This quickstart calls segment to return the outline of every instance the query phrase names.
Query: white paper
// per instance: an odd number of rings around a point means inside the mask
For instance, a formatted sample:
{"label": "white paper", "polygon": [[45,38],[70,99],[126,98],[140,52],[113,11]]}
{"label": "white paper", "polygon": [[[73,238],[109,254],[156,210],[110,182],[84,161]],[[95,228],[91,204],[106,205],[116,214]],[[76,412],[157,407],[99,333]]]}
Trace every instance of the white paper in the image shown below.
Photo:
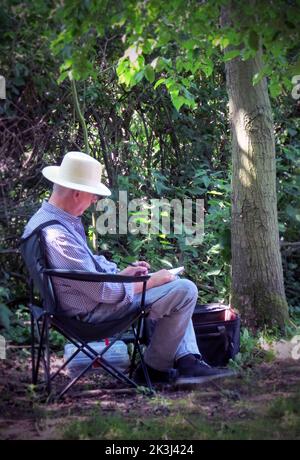
{"label": "white paper", "polygon": [[169,271],[169,272],[175,275],[177,275],[183,272],[184,270],[184,266],[180,266],[182,267],[179,267],[167,270]]}
{"label": "white paper", "polygon": [[[184,270],[184,266],[180,266],[182,267],[179,267],[167,270],[169,271],[169,272],[175,275],[181,274]],[[148,273],[148,275],[152,276],[155,272],[153,273]]]}

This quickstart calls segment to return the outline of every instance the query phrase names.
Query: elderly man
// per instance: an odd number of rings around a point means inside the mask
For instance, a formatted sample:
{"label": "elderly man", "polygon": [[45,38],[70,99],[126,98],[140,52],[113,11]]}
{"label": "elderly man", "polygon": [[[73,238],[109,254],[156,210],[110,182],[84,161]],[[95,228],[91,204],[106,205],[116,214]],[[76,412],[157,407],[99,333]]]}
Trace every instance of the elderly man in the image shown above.
{"label": "elderly man", "polygon": [[[41,207],[27,223],[23,236],[28,236],[39,224],[56,219],[64,225],[53,225],[43,229],[43,234],[49,266],[53,268],[95,271],[128,275],[147,274],[149,267],[147,262],[136,262],[136,266],[129,266],[120,272],[115,263],[109,261],[103,256],[94,255],[87,244],[84,230],[80,217],[88,207],[100,197],[111,195],[110,191],[101,181],[101,166],[98,161],[81,152],[69,152],[64,156],[61,166],[49,166],[43,169],[43,175],[54,184],[52,194],[48,201],[44,201]],[[171,376],[177,376],[177,382],[208,380],[228,375],[227,371],[210,367],[202,359],[197,344],[191,319],[197,299],[197,289],[194,283],[186,279],[178,279],[167,270],[160,270],[152,275],[147,284],[146,304],[151,306],[149,318],[155,321],[156,325],[149,345],[144,356],[152,382],[169,382]],[[110,319],[120,319],[139,304],[143,283],[87,283],[56,278],[54,288],[64,314],[88,322],[96,323]],[[138,367],[135,374],[136,383],[143,383],[143,371]]]}

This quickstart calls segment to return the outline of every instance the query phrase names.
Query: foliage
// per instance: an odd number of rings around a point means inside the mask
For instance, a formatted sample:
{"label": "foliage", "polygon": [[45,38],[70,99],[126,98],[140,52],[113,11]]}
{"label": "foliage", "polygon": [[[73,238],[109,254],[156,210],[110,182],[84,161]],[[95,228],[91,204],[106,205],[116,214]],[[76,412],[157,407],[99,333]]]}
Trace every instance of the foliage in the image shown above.
{"label": "foliage", "polygon": [[[183,235],[174,234],[166,235],[162,227],[157,235],[145,234],[123,236],[107,235],[98,237],[99,250],[122,266],[137,258],[149,259],[154,269],[184,264],[187,276],[198,283],[201,303],[219,300],[229,301],[230,279],[230,216],[231,172],[227,100],[222,52],[227,45],[242,46],[240,53],[247,59],[256,48],[258,35],[265,45],[266,57],[272,64],[272,72],[267,75],[272,88],[272,79],[287,75],[285,68],[297,61],[292,42],[300,27],[286,27],[286,21],[293,25],[299,17],[290,13],[297,2],[291,1],[291,8],[280,14],[283,2],[277,2],[271,18],[264,1],[260,7],[261,13],[250,26],[245,21],[238,34],[231,30],[220,32],[215,15],[220,12],[220,2],[190,2],[174,1],[171,8],[162,2],[151,1],[146,4],[130,1],[116,1],[108,9],[105,1],[68,1],[61,3],[36,0],[26,4],[11,0],[2,3],[1,71],[7,79],[7,99],[0,102],[1,188],[2,197],[0,206],[1,242],[1,322],[8,326],[8,311],[13,310],[12,323],[18,343],[26,342],[29,336],[17,321],[26,321],[23,308],[26,298],[25,284],[26,274],[17,250],[18,240],[29,217],[49,195],[47,182],[41,179],[40,171],[47,163],[56,164],[67,150],[84,149],[84,133],[76,119],[68,74],[70,70],[76,82],[78,98],[88,129],[90,153],[105,165],[104,179],[113,191],[113,198],[117,199],[119,190],[128,190],[129,198],[178,198],[203,199],[206,213],[204,241],[200,246],[187,246]],[[274,99],[278,176],[279,220],[282,243],[296,243],[299,235],[299,138],[299,105],[287,94]],[[292,314],[299,306],[299,252],[292,246],[282,246],[282,250],[287,294]],[[87,231],[92,221],[87,213],[85,223]],[[183,6],[187,12],[186,16],[178,15]],[[144,215],[130,215],[141,222]],[[288,88],[285,78],[277,83]],[[251,15],[251,8],[246,7],[245,15]],[[14,317],[19,310],[21,318]]]}
{"label": "foliage", "polygon": [[[274,356],[273,352],[264,350],[261,344],[261,339],[265,340],[265,334],[260,334],[257,336],[252,335],[250,331],[246,328],[242,328],[241,332],[240,341],[240,352],[235,356],[234,360],[230,360],[230,365],[231,367],[240,371],[249,371],[253,367],[263,362],[274,360]],[[274,340],[274,335],[273,333],[271,340]]]}
{"label": "foliage", "polygon": [[290,306],[296,309],[299,305],[300,294],[299,247],[296,243],[290,245],[289,242],[297,242],[299,240],[300,216],[299,212],[300,206],[300,143],[298,134],[300,129],[299,104],[291,104],[289,98],[280,98],[274,110],[275,116],[276,143],[277,155],[277,179],[279,228],[281,240],[283,265],[285,273],[285,281],[286,293],[288,297]]}
{"label": "foliage", "polygon": [[[24,305],[20,304],[13,312],[8,309],[10,319],[10,323],[8,327],[3,331],[3,334],[9,342],[20,345],[31,345],[31,339],[30,316],[28,308]],[[67,340],[60,334],[56,331],[50,329],[49,337],[51,349],[56,351],[61,352]]]}
{"label": "foliage", "polygon": [[[299,0],[291,1],[288,9],[284,0],[277,1],[271,8],[267,0],[254,1],[246,5],[228,0],[200,3],[193,0],[189,0],[188,5],[182,0],[172,0],[171,5],[152,0],[146,3],[127,0],[114,2],[109,12],[104,1],[82,2],[78,1],[66,1],[57,11],[57,18],[66,26],[53,42],[53,50],[63,58],[61,79],[65,78],[69,69],[74,70],[74,78],[80,80],[95,75],[95,61],[97,38],[103,37],[109,28],[120,34],[127,47],[118,62],[117,73],[120,81],[127,89],[131,89],[142,81],[154,84],[154,89],[163,84],[169,93],[173,104],[178,111],[184,105],[190,108],[195,107],[195,98],[192,91],[194,78],[199,72],[208,77],[212,74],[215,56],[221,51],[227,50],[221,60],[226,61],[239,56],[244,60],[254,57],[261,46],[264,50],[264,66],[258,74],[254,75],[253,81],[256,85],[264,76],[269,78],[271,95],[276,98],[283,89],[291,90],[290,78],[299,70],[299,62],[296,58],[290,62],[288,58],[298,49],[299,37]],[[234,5],[232,25],[219,28],[219,17]]]}
{"label": "foliage", "polygon": [[29,312],[27,307],[23,305],[18,305],[18,309],[13,313],[11,321],[11,326],[7,332],[5,332],[6,338],[16,344],[21,345],[30,345],[30,317]]}
{"label": "foliage", "polygon": [[9,299],[10,295],[9,289],[5,288],[1,286],[0,289],[0,327],[4,327],[5,329],[9,329],[10,323],[10,319],[11,313],[5,302]]}
{"label": "foliage", "polygon": [[[291,84],[288,71],[295,70],[294,62],[290,65],[289,58],[296,55],[299,32],[299,15],[286,13],[285,1],[278,1],[271,10],[267,1],[259,2],[259,16],[257,12],[258,5],[255,0],[245,8],[240,3],[229,1],[205,2],[200,5],[191,0],[186,9],[186,4],[181,0],[174,0],[171,8],[154,0],[145,3],[128,1],[123,2],[118,18],[112,13],[113,23],[105,14],[104,23],[108,29],[121,26],[126,33],[121,37],[125,47],[123,55],[119,60],[117,70],[119,81],[127,91],[137,88],[142,81],[147,81],[156,90],[163,86],[177,112],[183,108],[193,110],[198,106],[195,100],[196,78],[203,82],[204,76],[209,79],[213,72],[215,63],[226,62],[238,57],[244,61],[255,58],[257,54],[262,55],[263,65],[253,77],[253,86],[268,76],[270,95],[276,98],[283,90],[291,91]],[[94,37],[102,37],[106,29],[93,27],[95,19],[105,5],[92,2],[85,9],[85,16],[79,14],[80,32],[73,18],[64,16],[64,21],[67,25],[66,31],[71,34],[75,50],[82,37],[82,31],[90,33]],[[64,53],[63,44],[70,41],[65,32],[53,44],[53,49],[63,57]],[[95,41],[89,40],[86,47],[87,56],[95,53]],[[291,2],[291,10],[295,13],[297,9],[297,2]],[[62,14],[69,10],[69,6],[60,8]],[[280,315],[275,315],[273,321],[280,323]],[[85,79],[86,75],[78,73],[77,79]],[[72,56],[67,62],[72,70]],[[219,18],[223,26],[219,29]]]}

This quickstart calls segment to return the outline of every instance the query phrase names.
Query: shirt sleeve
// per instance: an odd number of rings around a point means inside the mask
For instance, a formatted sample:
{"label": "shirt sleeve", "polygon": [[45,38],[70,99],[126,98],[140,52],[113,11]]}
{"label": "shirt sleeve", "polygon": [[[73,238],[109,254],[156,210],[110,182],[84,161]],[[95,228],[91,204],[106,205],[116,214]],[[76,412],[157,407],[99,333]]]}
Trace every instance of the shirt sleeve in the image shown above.
{"label": "shirt sleeve", "polygon": [[[43,231],[46,244],[46,253],[49,265],[54,268],[73,270],[81,270],[93,272],[97,271],[91,255],[83,243],[82,246],[71,233],[63,232],[59,229],[52,227]],[[70,289],[78,291],[86,298],[90,299],[90,306],[86,304],[86,312],[91,311],[98,303],[113,304],[130,304],[133,300],[133,283],[87,282],[68,280],[68,283],[64,283],[64,288],[69,285]],[[111,270],[106,270],[101,263],[101,269],[105,272],[111,272]],[[59,283],[56,283],[56,290],[59,289]],[[68,295],[65,291],[63,295]]]}
{"label": "shirt sleeve", "polygon": [[98,264],[101,268],[102,271],[109,273],[114,274],[118,273],[119,269],[117,267],[116,263],[108,261],[103,255],[94,255],[94,258]]}

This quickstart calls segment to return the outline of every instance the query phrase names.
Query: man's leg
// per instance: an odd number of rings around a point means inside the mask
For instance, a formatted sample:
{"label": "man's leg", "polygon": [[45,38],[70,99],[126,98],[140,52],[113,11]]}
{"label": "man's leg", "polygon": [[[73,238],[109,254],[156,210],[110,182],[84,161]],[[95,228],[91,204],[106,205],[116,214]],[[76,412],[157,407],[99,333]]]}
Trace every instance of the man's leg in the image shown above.
{"label": "man's leg", "polygon": [[[221,372],[206,365],[201,359],[197,359],[195,355],[201,356],[197,344],[191,319],[197,299],[197,289],[194,283],[185,279],[178,279],[164,285],[146,291],[146,305],[150,307],[149,319],[154,320],[156,324],[148,347],[144,354],[145,360],[149,367],[156,372],[171,370],[176,359],[176,366],[180,376],[185,382],[189,378],[211,379],[226,376],[224,371]],[[105,319],[114,320],[121,319],[127,314],[139,308],[141,298],[141,294],[134,296],[134,301],[127,306],[119,308],[115,305],[101,305],[91,313],[86,316],[85,321],[96,323]],[[159,381],[162,376],[151,372],[150,378]],[[163,381],[167,381],[165,375]]]}
{"label": "man's leg", "polygon": [[[171,374],[163,373],[175,366],[177,370],[177,376],[176,383],[200,383],[217,378],[226,377],[232,375],[232,371],[209,367],[201,358],[201,354],[198,348],[193,325],[191,318],[194,310],[197,298],[197,288],[191,281],[183,279],[179,279],[157,288],[154,288],[146,292],[146,304],[151,306],[149,317],[150,320],[155,320],[155,324],[149,345],[145,352],[144,356],[146,364],[150,367],[149,371],[149,375],[152,381],[170,381]],[[144,377],[139,367],[136,380],[143,382]],[[140,297],[137,296],[134,300],[140,302]]]}
{"label": "man's leg", "polygon": [[[148,290],[146,294],[146,305],[151,305],[149,319],[155,320],[156,324],[154,330],[150,343],[144,355],[145,361],[148,365],[158,370],[166,370],[174,367],[174,359],[191,353],[200,354],[198,349],[191,319],[197,299],[197,289],[194,283],[185,279],[178,279],[164,285]],[[134,304],[138,304],[142,295],[139,294],[134,297]]]}
{"label": "man's leg", "polygon": [[199,355],[199,357],[201,356],[201,352],[199,350],[196,338],[193,324],[192,320],[190,320],[187,327],[185,334],[177,349],[175,356],[175,360],[179,360],[178,359],[189,354]]}

